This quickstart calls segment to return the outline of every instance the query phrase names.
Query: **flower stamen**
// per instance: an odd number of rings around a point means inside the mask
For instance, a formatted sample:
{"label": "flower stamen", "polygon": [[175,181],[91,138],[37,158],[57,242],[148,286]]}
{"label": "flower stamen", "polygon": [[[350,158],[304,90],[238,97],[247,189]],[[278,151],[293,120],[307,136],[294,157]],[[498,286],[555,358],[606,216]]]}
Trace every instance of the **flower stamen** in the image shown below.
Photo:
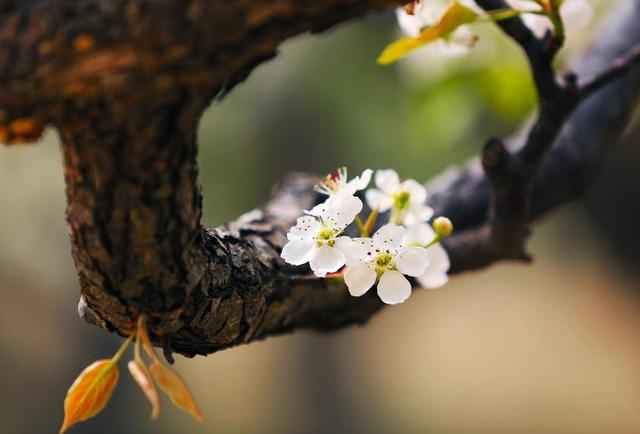
{"label": "flower stamen", "polygon": [[314,186],[314,190],[322,194],[329,195],[337,193],[343,187],[347,184],[347,167],[341,167],[334,173],[326,175],[324,179]]}

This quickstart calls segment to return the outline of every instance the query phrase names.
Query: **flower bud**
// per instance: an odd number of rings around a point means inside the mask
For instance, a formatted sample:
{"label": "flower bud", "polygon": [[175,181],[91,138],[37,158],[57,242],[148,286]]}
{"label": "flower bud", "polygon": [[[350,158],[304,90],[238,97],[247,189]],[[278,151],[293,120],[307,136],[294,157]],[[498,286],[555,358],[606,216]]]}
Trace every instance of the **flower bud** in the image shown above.
{"label": "flower bud", "polygon": [[438,217],[433,221],[432,226],[435,231],[438,238],[442,239],[448,237],[453,231],[453,225],[450,219],[443,217]]}

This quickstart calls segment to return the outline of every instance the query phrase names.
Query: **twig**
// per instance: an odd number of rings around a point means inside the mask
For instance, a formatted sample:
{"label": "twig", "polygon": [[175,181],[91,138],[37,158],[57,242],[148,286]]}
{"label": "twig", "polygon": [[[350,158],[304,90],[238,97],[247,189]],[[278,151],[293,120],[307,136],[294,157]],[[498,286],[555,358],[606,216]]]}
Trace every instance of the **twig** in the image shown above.
{"label": "twig", "polygon": [[[498,23],[502,30],[521,46],[528,58],[538,95],[540,107],[538,116],[518,152],[510,153],[501,139],[489,139],[483,150],[481,160],[484,171],[490,186],[491,200],[488,219],[485,224],[476,229],[459,234],[445,243],[453,254],[454,271],[458,271],[455,264],[464,264],[470,268],[485,266],[488,262],[503,259],[531,261],[525,246],[529,233],[528,223],[531,217],[531,203],[535,177],[542,162],[572,112],[590,95],[629,71],[632,67],[640,62],[640,44],[633,47],[628,53],[614,61],[612,66],[581,86],[578,85],[578,77],[572,73],[565,74],[562,84],[558,81],[552,66],[554,58],[563,42],[563,38],[556,38],[550,31],[541,39],[535,37],[519,18],[515,17]],[[478,4],[488,10],[500,9],[508,6],[503,0],[477,0]]]}
{"label": "twig", "polygon": [[166,335],[165,335],[163,336],[162,337],[162,347],[163,355],[166,361],[171,365],[175,364],[175,360],[173,356],[173,353],[171,341],[171,337]]}

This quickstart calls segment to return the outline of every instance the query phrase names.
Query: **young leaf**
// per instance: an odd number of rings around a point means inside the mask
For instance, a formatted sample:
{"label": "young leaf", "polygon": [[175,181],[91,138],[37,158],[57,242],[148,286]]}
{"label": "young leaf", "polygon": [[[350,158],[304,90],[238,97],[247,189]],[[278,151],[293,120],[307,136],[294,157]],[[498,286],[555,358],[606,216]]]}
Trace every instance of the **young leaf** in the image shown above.
{"label": "young leaf", "polygon": [[159,387],[169,396],[174,404],[186,411],[199,421],[203,422],[203,417],[194,400],[189,390],[177,373],[156,358],[153,361],[150,367],[150,370]]}
{"label": "young leaf", "polygon": [[149,357],[155,360],[157,357],[154,351],[150,340],[148,334],[146,327],[146,318],[143,314],[138,318],[137,329],[137,334],[142,343],[143,347],[144,347],[145,351]]}
{"label": "young leaf", "polygon": [[406,55],[414,49],[442,38],[446,38],[452,34],[456,29],[462,25],[470,23],[474,21],[478,18],[478,13],[471,9],[455,1],[445,12],[437,24],[422,31],[420,35],[414,38],[403,38],[387,46],[379,56],[376,62],[381,65],[387,65],[393,63]]}
{"label": "young leaf", "polygon": [[128,362],[128,368],[130,373],[136,382],[140,387],[150,402],[152,407],[151,417],[152,421],[158,418],[160,411],[160,403],[158,394],[148,369],[141,358],[140,360],[132,360]]}
{"label": "young leaf", "polygon": [[119,376],[119,371],[113,359],[103,359],[95,362],[83,370],[68,390],[64,403],[65,417],[59,433],[63,434],[69,427],[78,422],[86,420],[94,416],[102,410],[108,401],[117,383]]}

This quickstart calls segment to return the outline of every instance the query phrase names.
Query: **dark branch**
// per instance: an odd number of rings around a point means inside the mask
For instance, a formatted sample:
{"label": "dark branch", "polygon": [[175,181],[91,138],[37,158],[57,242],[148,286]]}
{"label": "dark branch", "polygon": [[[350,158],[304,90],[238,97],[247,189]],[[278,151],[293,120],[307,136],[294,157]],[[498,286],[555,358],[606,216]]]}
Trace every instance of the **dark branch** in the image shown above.
{"label": "dark branch", "polygon": [[[526,55],[529,61],[540,101],[542,106],[548,102],[545,98],[551,95],[558,90],[558,85],[556,81],[552,66],[553,60],[557,52],[563,44],[563,40],[556,38],[553,34],[549,32],[541,39],[536,37],[518,16],[499,21],[498,26],[522,48]],[[476,3],[487,11],[498,10],[502,10],[510,8],[509,4],[502,0],[477,0]]]}
{"label": "dark branch", "polygon": [[[504,32],[520,45],[528,59],[539,98],[539,113],[533,125],[524,139],[519,151],[512,153],[505,147],[502,139],[491,139],[486,143],[481,156],[482,165],[491,189],[491,203],[487,221],[480,227],[457,236],[448,242],[449,248],[471,251],[476,255],[481,254],[482,259],[473,261],[470,265],[474,268],[501,259],[531,260],[524,247],[529,233],[528,225],[533,184],[539,165],[558,134],[566,119],[580,101],[574,80],[563,86],[558,83],[552,66],[554,57],[562,43],[549,32],[541,39],[536,38],[518,16],[498,23]],[[503,9],[509,6],[501,0],[478,0],[478,4],[489,10]],[[456,270],[463,269],[458,263]]]}
{"label": "dark branch", "polygon": [[[573,69],[580,76],[606,76],[612,84],[599,90],[587,99],[588,93],[575,94],[572,79],[566,86],[571,89],[568,109],[576,105],[565,124],[563,117],[553,116],[554,107],[547,111],[546,119],[542,121],[545,110],[543,106],[536,124],[543,123],[543,130],[525,137],[517,137],[508,144],[512,155],[524,155],[538,173],[532,178],[530,210],[527,220],[531,221],[560,205],[581,195],[593,181],[603,161],[607,150],[614,145],[624,130],[633,111],[640,84],[640,68],[631,68],[640,34],[640,29],[632,20],[640,15],[640,2],[634,1],[621,5],[617,15],[602,27],[614,31],[595,41],[588,52]],[[480,161],[476,159],[463,168],[450,171],[430,183],[431,203],[438,214],[449,215],[462,232],[446,243],[452,254],[456,271],[483,267],[499,258],[492,257],[491,226],[485,219],[490,213],[492,190],[484,176]],[[561,134],[553,141],[539,139],[557,134],[558,127]],[[485,257],[477,256],[478,251],[488,253]],[[613,66],[616,73],[608,73]]]}
{"label": "dark branch", "polygon": [[[472,251],[474,255],[480,255],[480,259],[471,260],[468,264],[471,268],[482,267],[495,260],[504,259],[531,260],[524,247],[529,234],[528,223],[531,219],[531,202],[536,178],[540,165],[549,151],[568,118],[584,99],[605,85],[627,73],[637,64],[640,58],[640,46],[636,45],[623,56],[613,61],[613,65],[580,88],[577,83],[577,76],[572,73],[565,74],[565,83],[559,84],[552,67],[554,57],[562,43],[549,32],[541,39],[536,38],[526,27],[519,18],[513,18],[500,23],[502,29],[522,47],[529,61],[540,102],[539,113],[532,127],[514,152],[509,152],[500,139],[491,139],[486,144],[481,157],[482,166],[489,182],[491,194],[490,208],[487,222],[480,227],[462,234],[448,242],[449,249]],[[478,0],[479,4],[490,10],[507,7],[505,2],[498,0]],[[456,264],[455,270],[465,269],[460,264]]]}

